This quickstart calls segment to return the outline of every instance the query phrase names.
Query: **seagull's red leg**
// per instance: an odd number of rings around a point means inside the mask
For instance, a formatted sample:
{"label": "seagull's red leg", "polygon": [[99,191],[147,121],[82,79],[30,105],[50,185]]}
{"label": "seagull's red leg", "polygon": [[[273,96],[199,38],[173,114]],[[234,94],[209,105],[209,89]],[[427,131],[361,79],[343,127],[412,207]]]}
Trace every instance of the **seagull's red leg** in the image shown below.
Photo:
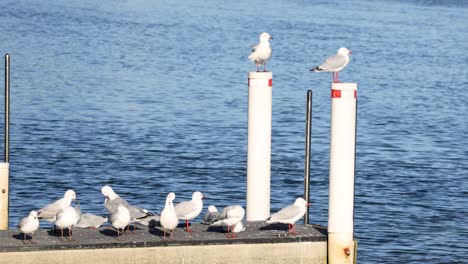
{"label": "seagull's red leg", "polygon": [[236,225],[235,225],[231,227],[231,238],[236,238],[236,236],[234,232],[232,231],[235,229]]}
{"label": "seagull's red leg", "polygon": [[194,230],[190,229],[189,224],[189,220],[186,220],[186,232],[188,233],[192,233],[193,231]]}

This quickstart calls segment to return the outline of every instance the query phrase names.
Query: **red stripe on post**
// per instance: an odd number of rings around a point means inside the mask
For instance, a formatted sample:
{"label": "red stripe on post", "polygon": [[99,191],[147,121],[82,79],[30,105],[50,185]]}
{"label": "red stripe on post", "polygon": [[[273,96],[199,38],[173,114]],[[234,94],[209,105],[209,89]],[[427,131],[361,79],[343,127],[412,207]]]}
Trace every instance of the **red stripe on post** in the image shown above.
{"label": "red stripe on post", "polygon": [[272,79],[269,79],[269,84],[268,82],[269,87],[272,87]]}
{"label": "red stripe on post", "polygon": [[336,90],[332,89],[331,92],[331,98],[341,98],[341,90]]}

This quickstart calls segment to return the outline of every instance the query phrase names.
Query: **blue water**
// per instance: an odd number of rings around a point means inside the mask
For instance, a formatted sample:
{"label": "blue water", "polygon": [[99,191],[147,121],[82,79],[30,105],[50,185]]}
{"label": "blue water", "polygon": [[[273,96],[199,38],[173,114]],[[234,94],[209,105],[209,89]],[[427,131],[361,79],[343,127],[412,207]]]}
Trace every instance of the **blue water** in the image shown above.
{"label": "blue water", "polygon": [[62,196],[65,189],[74,188],[84,210],[95,213],[104,213],[100,187],[109,183],[122,197],[159,213],[167,192],[175,191],[179,200],[189,199],[192,191],[201,190],[209,198],[206,203],[221,206],[234,203],[245,204],[245,190],[247,131],[247,72],[254,69],[246,58],[261,32],[266,31],[272,35],[273,58],[267,67],[273,71],[272,186],[272,211],[277,210],[303,194],[303,181],[305,98],[307,89],[314,90],[312,142],[311,222],[327,226],[330,100],[329,90],[330,74],[310,73],[309,69],[344,45],[353,51],[350,64],[340,75],[342,81],[359,82],[357,153],[355,197],[355,233],[359,242],[358,263],[463,263],[468,252],[468,150],[467,146],[468,64],[468,3],[464,1],[415,0],[282,1],[218,1],[110,0],[52,1],[2,0],[0,4],[0,53],[11,53],[11,168],[10,225],[16,225],[20,217]]}

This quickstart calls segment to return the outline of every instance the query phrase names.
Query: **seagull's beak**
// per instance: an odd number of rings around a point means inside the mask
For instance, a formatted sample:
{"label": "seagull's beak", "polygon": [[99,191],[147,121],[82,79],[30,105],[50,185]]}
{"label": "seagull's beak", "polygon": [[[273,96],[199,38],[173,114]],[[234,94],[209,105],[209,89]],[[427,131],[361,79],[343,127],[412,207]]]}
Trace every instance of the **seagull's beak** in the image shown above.
{"label": "seagull's beak", "polygon": [[312,204],[311,203],[307,203],[307,207],[311,206]]}
{"label": "seagull's beak", "polygon": [[206,199],[207,197],[206,196],[202,196],[202,199]]}
{"label": "seagull's beak", "polygon": [[352,54],[351,50],[350,52],[349,50],[349,54]]}
{"label": "seagull's beak", "polygon": [[269,39],[273,39],[272,35],[271,37],[270,35]]}

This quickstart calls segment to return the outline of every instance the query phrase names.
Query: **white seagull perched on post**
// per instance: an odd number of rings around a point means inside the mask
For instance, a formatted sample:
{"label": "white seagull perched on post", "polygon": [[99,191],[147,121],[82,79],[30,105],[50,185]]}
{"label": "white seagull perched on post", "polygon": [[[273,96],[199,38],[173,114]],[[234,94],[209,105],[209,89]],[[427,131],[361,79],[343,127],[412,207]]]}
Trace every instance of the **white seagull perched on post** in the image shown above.
{"label": "white seagull perched on post", "polygon": [[178,226],[179,220],[177,216],[173,202],[175,198],[175,193],[171,192],[167,195],[166,199],[165,206],[161,213],[160,218],[160,223],[163,228],[164,236],[164,241],[166,238],[166,229],[171,231],[171,237],[173,240],[174,233],[174,229]]}
{"label": "white seagull perched on post", "polygon": [[50,204],[39,210],[37,215],[40,220],[44,220],[50,222],[55,222],[57,213],[63,210],[69,206],[70,206],[72,200],[76,200],[76,195],[74,191],[72,190],[67,190],[64,195],[64,197]]}
{"label": "white seagull perched on post", "polygon": [[234,229],[235,229],[237,224],[241,222],[245,215],[245,211],[242,206],[238,205],[232,205],[225,207],[219,214],[215,220],[217,220],[210,226],[227,226],[227,238],[235,238]]}
{"label": "white seagull perched on post", "polygon": [[23,243],[26,243],[26,238],[27,234],[31,234],[31,243],[35,244],[36,242],[34,239],[34,232],[38,229],[39,225],[39,222],[36,211],[31,211],[29,215],[26,217],[22,218],[18,226],[19,229],[22,234],[23,232]]}
{"label": "white seagull perched on post", "polygon": [[194,192],[192,196],[192,200],[188,201],[184,201],[180,203],[175,206],[175,210],[178,218],[182,220],[185,220],[186,224],[186,232],[191,233],[194,231],[189,227],[189,221],[197,217],[201,212],[203,208],[203,204],[202,199],[206,198],[201,192],[197,191],[195,192]]}
{"label": "white seagull perched on post", "polygon": [[334,83],[339,83],[339,80],[338,75],[340,70],[344,69],[349,62],[350,58],[349,59],[349,54],[352,54],[352,52],[346,48],[342,47],[342,48],[338,49],[337,54],[331,56],[327,58],[323,64],[317,67],[310,69],[310,71],[321,72],[332,72],[332,79]]}
{"label": "white seagull perched on post", "polygon": [[262,64],[263,66],[263,70],[265,73],[266,69],[266,62],[270,59],[272,50],[269,41],[271,39],[273,39],[268,33],[264,32],[260,34],[259,39],[259,43],[255,45],[252,46],[252,52],[248,57],[250,61],[255,62],[257,73],[259,70],[259,65]]}
{"label": "white seagull perched on post", "polygon": [[271,215],[271,217],[267,219],[267,224],[274,223],[281,223],[288,224],[288,232],[293,235],[297,235],[297,232],[295,230],[295,222],[302,218],[306,212],[307,206],[311,205],[302,198],[300,197],[295,200],[294,204],[290,205]]}

